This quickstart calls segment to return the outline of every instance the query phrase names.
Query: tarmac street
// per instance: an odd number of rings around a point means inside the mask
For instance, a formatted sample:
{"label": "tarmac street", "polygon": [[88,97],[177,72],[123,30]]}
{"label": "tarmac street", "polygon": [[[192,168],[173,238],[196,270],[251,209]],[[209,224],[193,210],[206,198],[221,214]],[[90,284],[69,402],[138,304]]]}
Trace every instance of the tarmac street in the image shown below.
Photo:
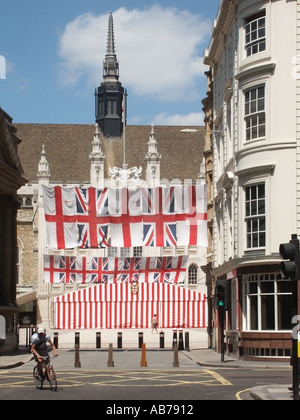
{"label": "tarmac street", "polygon": [[[91,348],[80,348],[79,354],[81,369],[75,368],[75,358],[76,354],[74,346],[66,347],[62,345],[62,340],[59,339],[58,348],[59,357],[53,361],[56,370],[74,372],[97,370],[110,372],[112,368],[108,367],[109,353],[109,341],[113,346],[112,356],[114,364],[114,371],[144,371],[148,370],[171,371],[194,371],[206,367],[211,371],[215,368],[238,369],[245,369],[250,368],[259,370],[266,369],[289,369],[289,363],[283,361],[277,363],[265,361],[247,361],[225,356],[225,363],[222,363],[220,354],[211,349],[207,349],[207,345],[203,339],[206,336],[195,331],[191,334],[190,349],[178,351],[178,367],[174,367],[175,352],[172,346],[173,330],[166,331],[165,349],[159,347],[159,334],[150,332],[151,330],[143,331],[143,336],[145,343],[145,355],[147,367],[141,366],[142,356],[142,351],[139,347],[138,330],[124,332],[122,339],[122,349],[118,349],[118,331],[105,331],[102,335],[101,349],[96,349],[96,336],[94,331],[90,337],[95,339],[93,344],[91,339]],[[249,390],[252,398],[258,400],[292,400],[292,393],[288,388],[292,384],[275,384],[256,387]],[[18,367],[23,370],[32,371],[34,362],[24,345],[20,345],[19,351],[14,354],[0,356],[0,374],[5,370],[14,369]]]}

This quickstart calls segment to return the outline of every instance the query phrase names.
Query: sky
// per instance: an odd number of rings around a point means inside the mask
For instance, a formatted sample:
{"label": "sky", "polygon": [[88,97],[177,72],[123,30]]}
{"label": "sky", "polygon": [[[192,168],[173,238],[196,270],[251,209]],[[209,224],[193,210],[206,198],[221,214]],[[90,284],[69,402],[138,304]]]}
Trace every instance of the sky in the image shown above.
{"label": "sky", "polygon": [[207,88],[205,72],[207,68],[203,63],[204,52],[209,45],[213,22],[217,15],[220,0],[70,0],[0,0],[0,105],[13,119],[14,123],[95,124],[95,105],[94,92],[103,80],[103,62],[106,55],[109,12],[113,12],[116,52],[120,68],[120,81],[127,92],[127,125],[166,125],[197,126],[203,125],[202,101],[205,97]]}

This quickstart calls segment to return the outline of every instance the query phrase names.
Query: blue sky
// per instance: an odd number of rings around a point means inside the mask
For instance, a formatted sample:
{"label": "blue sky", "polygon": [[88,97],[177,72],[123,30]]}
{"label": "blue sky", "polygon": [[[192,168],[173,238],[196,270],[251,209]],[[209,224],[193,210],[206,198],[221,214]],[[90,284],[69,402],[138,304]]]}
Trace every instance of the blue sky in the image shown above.
{"label": "blue sky", "polygon": [[[1,11],[0,22],[0,107],[12,116],[15,123],[95,124],[94,90],[102,81],[103,62],[106,51],[107,33],[109,12],[113,11],[116,53],[120,64],[120,81],[128,92],[127,124],[156,125],[203,125],[201,101],[206,93],[206,79],[204,75],[203,54],[209,44],[212,25],[221,0],[162,0],[158,1],[140,0],[35,0],[0,0]],[[3,73],[3,61],[6,65]]]}

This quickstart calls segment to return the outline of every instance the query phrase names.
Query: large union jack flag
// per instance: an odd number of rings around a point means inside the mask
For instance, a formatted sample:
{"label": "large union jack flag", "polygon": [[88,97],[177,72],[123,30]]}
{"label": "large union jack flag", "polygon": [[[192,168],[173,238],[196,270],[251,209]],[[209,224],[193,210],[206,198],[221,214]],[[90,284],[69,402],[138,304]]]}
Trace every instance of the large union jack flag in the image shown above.
{"label": "large union jack flag", "polygon": [[44,281],[48,283],[62,283],[66,284],[73,283],[83,283],[85,275],[85,269],[84,267],[85,261],[80,258],[76,257],[58,256],[48,255],[44,257]]}
{"label": "large union jack flag", "polygon": [[174,187],[166,188],[142,189],[143,207],[143,230],[144,246],[150,246],[163,247],[176,246],[177,240],[176,220],[175,203],[175,198]]}
{"label": "large union jack flag", "polygon": [[108,227],[109,223],[108,214],[108,189],[101,190],[93,188],[83,189],[75,188],[76,194],[77,217],[77,221],[79,236],[78,244],[80,248],[103,248],[108,247]]}

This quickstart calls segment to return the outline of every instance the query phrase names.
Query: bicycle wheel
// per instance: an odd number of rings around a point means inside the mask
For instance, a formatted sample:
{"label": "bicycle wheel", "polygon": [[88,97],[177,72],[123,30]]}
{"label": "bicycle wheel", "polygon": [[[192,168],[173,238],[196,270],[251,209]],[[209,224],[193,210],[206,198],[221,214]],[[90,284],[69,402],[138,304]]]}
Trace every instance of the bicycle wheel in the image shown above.
{"label": "bicycle wheel", "polygon": [[49,366],[46,368],[47,374],[47,379],[50,385],[52,391],[56,391],[57,389],[57,381],[55,372],[53,366]]}
{"label": "bicycle wheel", "polygon": [[36,365],[33,370],[33,378],[36,385],[37,390],[38,389],[42,389],[43,385],[43,381],[42,377],[38,374],[38,370]]}

